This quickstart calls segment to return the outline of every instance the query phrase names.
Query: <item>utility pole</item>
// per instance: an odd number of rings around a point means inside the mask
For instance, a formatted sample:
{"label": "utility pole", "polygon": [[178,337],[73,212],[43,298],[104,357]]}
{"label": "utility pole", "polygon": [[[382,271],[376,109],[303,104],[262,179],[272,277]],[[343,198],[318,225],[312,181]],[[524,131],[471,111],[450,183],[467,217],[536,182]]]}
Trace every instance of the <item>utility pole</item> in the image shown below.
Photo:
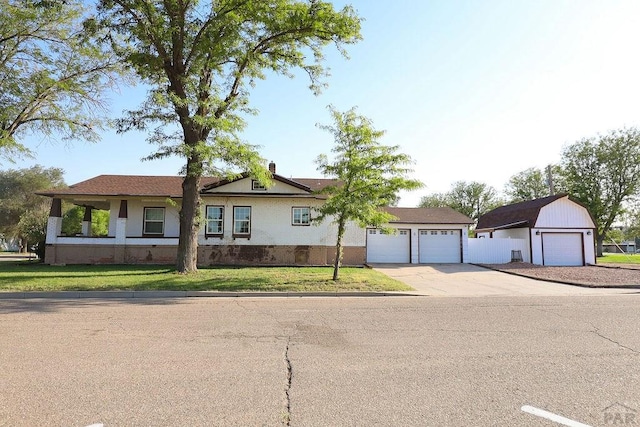
{"label": "utility pole", "polygon": [[549,165],[546,167],[547,177],[547,182],[549,189],[549,194],[550,196],[555,194],[553,179],[552,174],[552,167],[553,166]]}

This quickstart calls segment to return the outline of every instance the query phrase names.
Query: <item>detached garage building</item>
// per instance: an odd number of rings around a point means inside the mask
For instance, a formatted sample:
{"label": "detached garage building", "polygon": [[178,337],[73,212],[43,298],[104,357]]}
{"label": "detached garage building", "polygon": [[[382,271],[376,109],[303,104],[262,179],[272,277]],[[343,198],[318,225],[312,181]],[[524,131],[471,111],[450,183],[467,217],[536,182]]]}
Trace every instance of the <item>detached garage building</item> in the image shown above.
{"label": "detached garage building", "polygon": [[595,222],[585,206],[566,195],[562,194],[509,205],[495,209],[480,217],[476,230],[476,236],[480,238],[501,238],[524,239],[526,248],[522,256],[522,261],[540,265],[555,266],[580,266],[595,263]]}
{"label": "detached garage building", "polygon": [[468,240],[468,230],[472,220],[464,215],[450,208],[405,208],[390,207],[384,209],[399,219],[390,222],[389,227],[395,229],[395,233],[384,233],[381,229],[371,228],[366,229],[366,257],[368,263],[456,263],[467,262]]}

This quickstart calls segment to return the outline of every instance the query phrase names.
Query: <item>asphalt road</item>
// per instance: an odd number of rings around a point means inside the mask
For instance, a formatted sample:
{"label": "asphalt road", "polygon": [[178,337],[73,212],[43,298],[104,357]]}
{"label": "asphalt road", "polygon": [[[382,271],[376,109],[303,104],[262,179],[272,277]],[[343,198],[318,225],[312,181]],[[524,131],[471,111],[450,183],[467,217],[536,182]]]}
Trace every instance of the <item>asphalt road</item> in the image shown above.
{"label": "asphalt road", "polygon": [[109,426],[276,426],[280,425],[303,426],[554,426],[563,425],[523,411],[525,404],[588,425],[613,425],[613,420],[640,421],[640,295],[585,296],[460,298],[403,297],[371,298],[229,298],[136,300],[0,300],[0,426],[86,426],[99,423]]}

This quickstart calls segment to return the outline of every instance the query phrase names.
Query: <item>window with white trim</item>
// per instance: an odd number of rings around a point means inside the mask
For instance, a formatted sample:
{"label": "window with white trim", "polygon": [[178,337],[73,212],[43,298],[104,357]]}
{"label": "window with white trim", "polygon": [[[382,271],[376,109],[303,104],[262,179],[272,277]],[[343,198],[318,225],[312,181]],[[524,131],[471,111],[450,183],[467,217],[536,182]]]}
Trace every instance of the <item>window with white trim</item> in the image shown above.
{"label": "window with white trim", "polygon": [[250,235],[251,227],[251,207],[245,206],[234,206],[234,227],[233,232],[234,236],[246,236]]}
{"label": "window with white trim", "polygon": [[408,235],[408,230],[400,230],[399,233],[399,235]]}
{"label": "window with white trim", "polygon": [[292,207],[292,225],[310,225],[310,207]]}
{"label": "window with white trim", "polygon": [[224,211],[224,206],[206,206],[205,219],[205,235],[223,235]]}
{"label": "window with white trim", "polygon": [[252,190],[255,191],[266,191],[266,187],[256,180],[253,180],[251,181],[252,185]]}
{"label": "window with white trim", "polygon": [[158,235],[160,236],[164,234],[165,208],[157,207],[144,207],[143,232],[144,235]]}

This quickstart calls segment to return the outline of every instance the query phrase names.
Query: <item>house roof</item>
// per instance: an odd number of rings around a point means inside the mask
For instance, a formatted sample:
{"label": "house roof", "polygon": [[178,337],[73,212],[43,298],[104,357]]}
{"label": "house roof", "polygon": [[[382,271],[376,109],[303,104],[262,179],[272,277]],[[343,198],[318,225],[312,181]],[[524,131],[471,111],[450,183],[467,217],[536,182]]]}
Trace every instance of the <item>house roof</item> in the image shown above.
{"label": "house roof", "polygon": [[565,194],[560,194],[499,207],[481,216],[478,220],[476,231],[487,229],[500,229],[522,227],[533,227],[536,223],[539,213],[542,208],[559,199],[564,198],[569,196]]}
{"label": "house roof", "polygon": [[473,222],[470,218],[460,213],[449,207],[427,208],[413,208],[387,207],[383,210],[399,218],[389,222],[394,223],[427,224],[472,224]]}
{"label": "house roof", "polygon": [[[62,189],[54,189],[38,192],[37,194],[51,197],[60,196],[136,196],[181,198],[183,177],[179,176],[150,176],[128,175],[100,175]],[[294,178],[288,179],[274,174],[276,180],[287,183],[293,186],[310,192],[317,191],[335,182],[335,180],[327,179]],[[203,177],[201,181],[201,190],[210,189],[231,182],[215,177]]]}

